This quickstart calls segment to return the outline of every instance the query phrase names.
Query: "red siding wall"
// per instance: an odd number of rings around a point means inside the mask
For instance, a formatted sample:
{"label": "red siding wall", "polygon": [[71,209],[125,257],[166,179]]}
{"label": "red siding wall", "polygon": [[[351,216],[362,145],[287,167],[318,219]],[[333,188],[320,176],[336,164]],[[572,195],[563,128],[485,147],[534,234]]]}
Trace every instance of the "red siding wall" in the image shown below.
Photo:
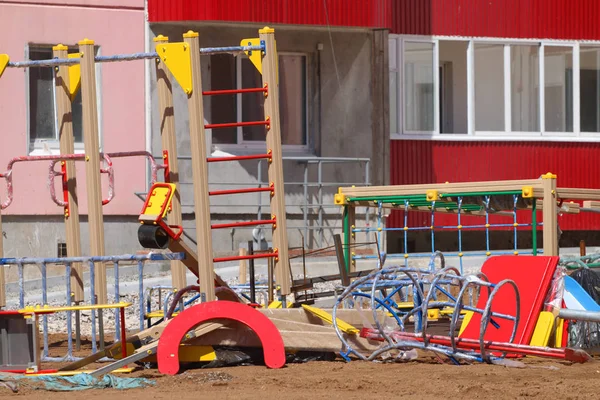
{"label": "red siding wall", "polygon": [[[396,185],[409,184],[496,180],[527,179],[534,179],[547,172],[551,172],[558,175],[557,183],[559,187],[600,188],[600,143],[517,142],[468,142],[397,140],[392,140],[390,157],[391,173],[391,183]],[[559,217],[559,223],[562,230],[600,230],[600,214],[585,214],[579,215],[566,215]],[[428,214],[410,212],[409,226],[430,226]],[[388,222],[391,227],[403,227],[403,212],[393,212]],[[456,225],[456,216],[444,216],[436,219],[436,225],[441,224]],[[529,218],[524,215],[519,218],[520,222],[530,222]]]}
{"label": "red siding wall", "polygon": [[584,39],[595,40],[600,39],[600,1],[596,0],[394,0],[393,5],[392,33],[405,34],[493,37],[560,39]]}
{"label": "red siding wall", "polygon": [[247,0],[149,0],[148,10],[150,22],[177,21],[221,21],[267,23],[313,25],[324,25],[375,28],[389,28],[391,24],[391,7],[392,0]]}

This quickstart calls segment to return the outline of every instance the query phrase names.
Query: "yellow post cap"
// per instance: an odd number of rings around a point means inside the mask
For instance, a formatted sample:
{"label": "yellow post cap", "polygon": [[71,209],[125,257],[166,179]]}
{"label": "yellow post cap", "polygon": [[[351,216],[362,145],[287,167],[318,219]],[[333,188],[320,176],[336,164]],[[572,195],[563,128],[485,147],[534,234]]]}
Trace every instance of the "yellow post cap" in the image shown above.
{"label": "yellow post cap", "polygon": [[557,177],[558,176],[550,172],[547,173],[543,175],[542,174],[542,179],[556,179]]}
{"label": "yellow post cap", "polygon": [[182,35],[184,36],[182,37],[187,38],[191,38],[198,37],[199,35],[198,33],[191,30],[190,30]]}
{"label": "yellow post cap", "polygon": [[68,47],[62,44],[58,44],[52,47],[53,52],[54,51],[68,50]]}
{"label": "yellow post cap", "polygon": [[155,42],[166,42],[170,39],[166,36],[162,36],[164,35],[160,34],[152,40]]}
{"label": "yellow post cap", "polygon": [[80,45],[94,45],[95,42],[93,40],[86,38],[85,38],[77,43]]}
{"label": "yellow post cap", "polygon": [[265,26],[265,27],[259,30],[260,35],[261,34],[274,33],[275,31],[274,29],[267,26]]}

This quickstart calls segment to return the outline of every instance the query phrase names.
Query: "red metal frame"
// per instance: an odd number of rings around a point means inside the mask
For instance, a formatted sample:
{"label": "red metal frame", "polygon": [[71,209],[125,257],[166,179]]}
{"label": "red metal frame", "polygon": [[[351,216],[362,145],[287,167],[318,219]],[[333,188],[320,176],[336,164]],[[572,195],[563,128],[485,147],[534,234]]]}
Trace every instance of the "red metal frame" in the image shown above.
{"label": "red metal frame", "polygon": [[256,254],[241,256],[220,257],[216,258],[213,259],[213,262],[223,262],[234,261],[254,259],[267,258],[277,258],[278,256],[278,251],[271,252],[273,253]]}
{"label": "red metal frame", "polygon": [[227,123],[211,124],[207,124],[205,125],[205,129],[211,129],[224,128],[237,127],[252,126],[256,126],[263,125],[268,127],[270,124],[270,122],[268,118],[264,121],[253,121],[241,122]]}
{"label": "red metal frame", "polygon": [[[157,222],[157,223],[160,227],[164,229],[169,236],[170,237],[174,240],[178,240],[181,236],[183,232],[183,227],[178,225],[168,225],[164,222],[163,218]],[[177,228],[179,232],[176,232],[171,228]]]}
{"label": "red metal frame", "polygon": [[263,92],[267,93],[269,89],[265,88],[248,88],[246,89],[238,89],[226,90],[204,91],[202,94],[206,96],[220,95],[239,94],[250,93]]}
{"label": "red metal frame", "polygon": [[66,163],[65,161],[61,161],[62,184],[63,196],[63,200],[65,204],[64,207],[64,216],[69,218],[70,214],[70,209],[68,201],[68,178],[67,174]]}
{"label": "red metal frame", "polygon": [[267,187],[263,188],[253,188],[237,189],[225,190],[209,191],[209,195],[212,196],[222,195],[235,194],[251,193],[262,192],[273,192],[275,188],[271,187]]}
{"label": "red metal frame", "polygon": [[263,159],[267,159],[270,161],[272,157],[272,153],[270,149],[267,154],[257,154],[240,156],[220,157],[211,157],[207,158],[207,162],[220,162],[237,161],[246,160]]}
{"label": "red metal frame", "polygon": [[219,229],[235,227],[244,226],[253,226],[257,225],[276,224],[276,222],[275,218],[268,220],[264,220],[246,221],[230,223],[220,224],[212,224],[211,227],[213,229]]}

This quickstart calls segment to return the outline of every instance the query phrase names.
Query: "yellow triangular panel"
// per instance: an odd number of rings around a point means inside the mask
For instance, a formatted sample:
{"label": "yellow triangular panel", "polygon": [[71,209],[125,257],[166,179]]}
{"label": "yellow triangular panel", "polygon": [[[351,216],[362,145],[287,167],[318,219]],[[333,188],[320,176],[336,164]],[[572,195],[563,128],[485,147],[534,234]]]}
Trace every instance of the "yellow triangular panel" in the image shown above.
{"label": "yellow triangular panel", "polygon": [[[76,95],[80,88],[81,82],[81,71],[80,64],[76,64],[68,66],[69,78],[69,90],[71,101],[73,101]],[[82,53],[73,53],[68,55],[68,59],[77,58],[81,58]]]}
{"label": "yellow triangular panel", "polygon": [[[262,75],[262,56],[261,51],[246,51],[244,52],[250,60]],[[239,46],[260,46],[260,38],[249,38],[247,39],[242,39]]]}
{"label": "yellow triangular panel", "polygon": [[189,95],[192,93],[192,78],[190,52],[186,43],[182,42],[176,43],[158,43],[156,46],[156,51],[162,61],[167,67],[180,85],[184,92]]}
{"label": "yellow triangular panel", "polygon": [[[321,309],[304,304],[301,305],[306,310],[328,323],[333,325],[333,315]],[[360,332],[357,328],[344,321],[343,321],[338,318],[336,318],[337,325],[340,330],[348,334],[356,334]]]}
{"label": "yellow triangular panel", "polygon": [[9,56],[6,54],[0,54],[0,77],[1,77],[8,64],[10,60]]}

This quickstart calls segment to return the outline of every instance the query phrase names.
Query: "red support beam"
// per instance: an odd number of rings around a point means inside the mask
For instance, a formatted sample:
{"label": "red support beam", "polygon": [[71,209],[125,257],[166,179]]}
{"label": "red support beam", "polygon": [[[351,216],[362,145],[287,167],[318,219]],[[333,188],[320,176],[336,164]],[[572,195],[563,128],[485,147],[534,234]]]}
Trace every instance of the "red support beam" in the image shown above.
{"label": "red support beam", "polygon": [[272,219],[268,220],[264,220],[246,221],[229,223],[221,224],[212,224],[211,227],[213,229],[219,229],[236,227],[261,225],[274,224],[276,223],[275,219]]}
{"label": "red support beam", "polygon": [[267,120],[263,121],[257,121],[239,122],[227,123],[211,124],[207,124],[205,125],[205,129],[210,129],[227,128],[236,127],[253,126],[257,126],[261,125],[265,126],[269,125],[270,122]]}
{"label": "red support beam", "polygon": [[257,154],[240,156],[218,157],[211,157],[207,158],[207,162],[216,162],[239,161],[243,160],[266,159],[270,159],[272,156],[270,152],[266,154]]}
{"label": "red support beam", "polygon": [[239,189],[223,190],[209,191],[209,195],[212,196],[222,195],[239,194],[249,193],[264,192],[273,192],[273,187],[265,187],[263,188],[249,188]]}
{"label": "red support beam", "polygon": [[272,253],[256,254],[240,256],[235,256],[225,257],[215,258],[214,257],[213,262],[225,262],[232,261],[247,260],[251,259],[270,258],[276,257],[278,256],[278,252],[274,252]]}

